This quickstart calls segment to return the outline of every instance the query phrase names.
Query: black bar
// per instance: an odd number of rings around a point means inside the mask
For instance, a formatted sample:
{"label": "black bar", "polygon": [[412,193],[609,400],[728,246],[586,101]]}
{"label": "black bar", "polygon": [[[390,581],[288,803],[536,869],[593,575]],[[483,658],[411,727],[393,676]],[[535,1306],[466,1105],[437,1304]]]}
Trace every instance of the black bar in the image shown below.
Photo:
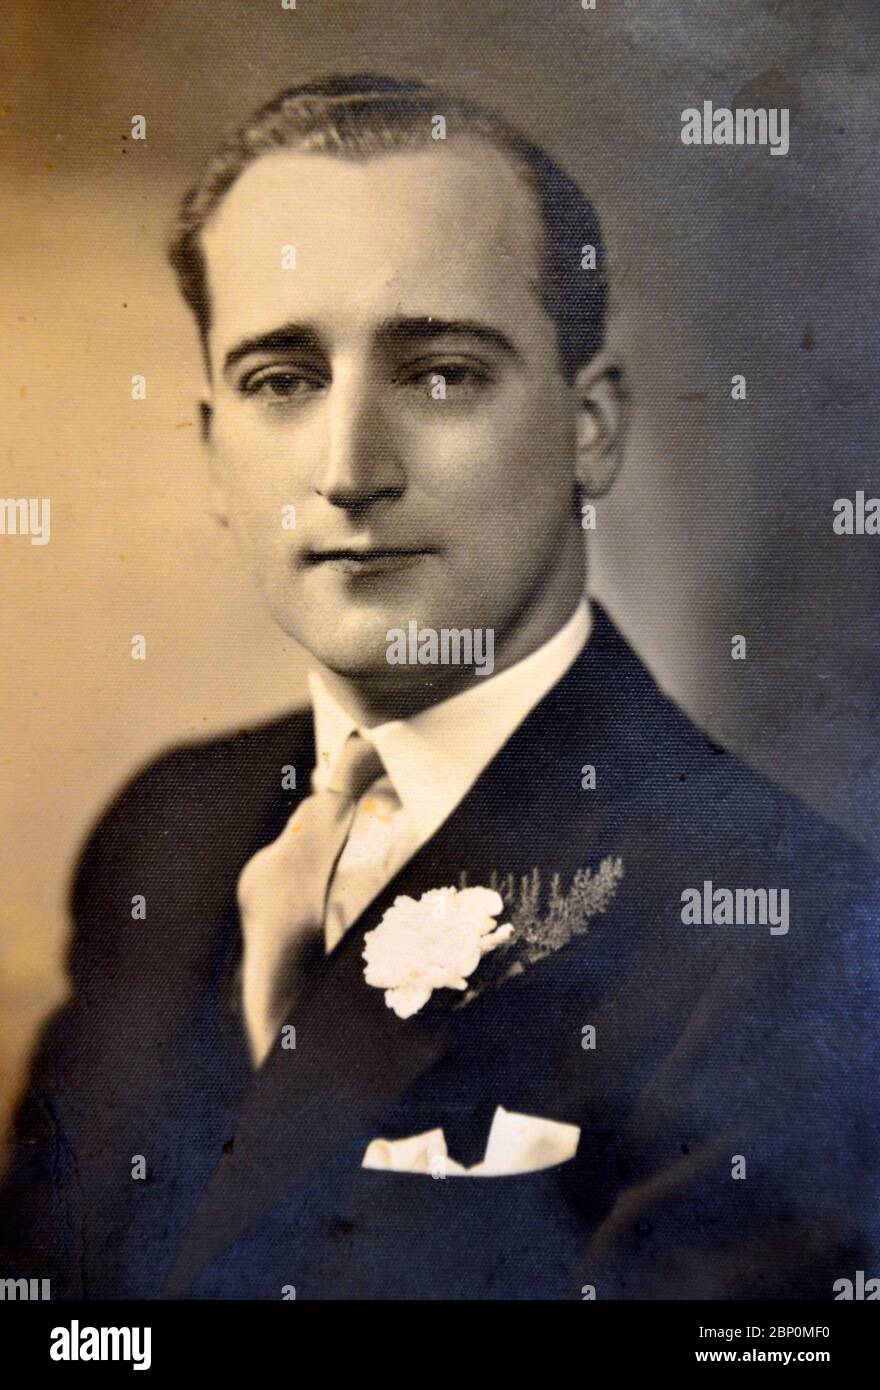
{"label": "black bar", "polygon": [[[692,1367],[697,1371],[728,1365],[820,1365],[839,1374],[869,1362],[880,1326],[875,1311],[867,1304],[840,1302],[587,1302],[564,1305],[532,1304],[520,1314],[517,1305],[481,1305],[478,1315],[455,1303],[441,1313],[434,1305],[364,1305],[315,1304],[291,1300],[274,1305],[263,1302],[5,1302],[0,1309],[0,1328],[5,1366],[16,1364],[24,1371],[94,1374],[106,1369],[134,1373],[133,1360],[147,1361],[143,1329],[150,1329],[148,1371],[163,1377],[171,1371],[216,1374],[227,1385],[233,1376],[260,1377],[319,1375],[322,1364],[337,1377],[347,1353],[356,1372],[420,1378],[429,1364],[436,1374],[438,1348],[452,1348],[458,1323],[479,1316],[464,1346],[446,1364],[446,1376],[459,1375],[467,1362],[471,1378],[477,1361],[487,1357],[496,1385],[500,1364],[528,1348],[532,1365],[546,1355],[546,1372],[575,1355],[585,1368],[645,1369],[655,1373]],[[105,1336],[106,1360],[84,1359],[82,1354],[101,1344],[89,1329],[142,1329],[137,1340]],[[77,1360],[52,1359],[51,1347],[78,1353]],[[127,1351],[131,1360],[113,1359],[114,1343],[120,1357]],[[411,1349],[404,1353],[402,1335]]]}

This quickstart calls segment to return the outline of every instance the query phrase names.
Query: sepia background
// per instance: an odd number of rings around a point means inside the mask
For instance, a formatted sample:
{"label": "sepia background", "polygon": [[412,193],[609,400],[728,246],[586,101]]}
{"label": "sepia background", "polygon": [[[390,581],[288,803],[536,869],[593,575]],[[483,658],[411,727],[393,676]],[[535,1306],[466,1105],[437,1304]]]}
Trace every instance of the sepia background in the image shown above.
{"label": "sepia background", "polygon": [[[0,535],[0,698],[3,715],[0,850],[0,1127],[9,1113],[40,1021],[63,995],[67,881],[85,834],[111,793],[142,763],[168,744],[271,715],[302,698],[304,659],[263,614],[228,539],[209,519],[193,404],[199,367],[195,337],[162,256],[172,206],[220,136],[278,89],[319,71],[375,69],[442,80],[497,106],[557,155],[597,201],[610,247],[614,301],[610,339],[628,362],[636,410],[625,475],[601,509],[591,553],[591,585],[664,684],[709,732],[872,847],[880,847],[880,665],[880,538],[835,536],[831,526],[834,498],[878,491],[877,444],[880,15],[870,0],[598,0],[594,12],[571,0],[306,0],[285,11],[278,0],[6,0],[0,59],[2,343],[0,497],[51,497],[51,544]],[[680,112],[707,97],[717,105],[786,106],[791,110],[791,153],[771,158],[768,148],[684,148]],[[730,661],[731,635],[746,635],[748,660]],[[732,374],[747,376],[747,401],[730,400]],[[147,661],[131,660],[132,635],[147,637]],[[146,116],[147,141],[131,140],[132,115]],[[147,400],[131,400],[132,374],[146,376]]]}

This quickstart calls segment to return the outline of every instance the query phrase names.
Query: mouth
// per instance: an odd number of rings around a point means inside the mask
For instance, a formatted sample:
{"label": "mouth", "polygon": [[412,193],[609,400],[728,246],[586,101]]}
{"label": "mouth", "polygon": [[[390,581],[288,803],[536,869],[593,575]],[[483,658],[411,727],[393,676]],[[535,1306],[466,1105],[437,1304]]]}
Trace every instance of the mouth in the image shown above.
{"label": "mouth", "polygon": [[382,548],[346,547],[307,552],[306,560],[310,566],[326,566],[340,573],[357,576],[393,573],[413,567],[435,552],[426,548]]}

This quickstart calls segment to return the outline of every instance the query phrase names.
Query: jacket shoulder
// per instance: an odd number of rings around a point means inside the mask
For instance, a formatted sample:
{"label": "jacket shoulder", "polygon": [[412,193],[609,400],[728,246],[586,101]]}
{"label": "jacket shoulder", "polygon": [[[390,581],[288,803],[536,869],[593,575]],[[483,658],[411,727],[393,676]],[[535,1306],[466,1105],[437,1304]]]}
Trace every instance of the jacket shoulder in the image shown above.
{"label": "jacket shoulder", "polygon": [[170,748],[132,776],[89,831],[73,880],[70,905],[75,927],[72,967],[89,936],[106,936],[105,924],[131,915],[131,897],[137,893],[147,899],[147,921],[154,924],[197,913],[206,900],[228,890],[228,879],[257,848],[262,828],[276,815],[286,816],[307,787],[314,757],[311,713],[299,710],[264,724]]}

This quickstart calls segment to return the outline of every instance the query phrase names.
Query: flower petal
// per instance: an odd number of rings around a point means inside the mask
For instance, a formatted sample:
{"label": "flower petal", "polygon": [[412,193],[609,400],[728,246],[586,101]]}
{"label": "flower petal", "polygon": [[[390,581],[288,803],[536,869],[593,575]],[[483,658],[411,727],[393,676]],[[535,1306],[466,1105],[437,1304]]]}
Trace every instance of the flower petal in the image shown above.
{"label": "flower petal", "polygon": [[498,915],[503,909],[503,900],[500,894],[494,890],[477,886],[459,890],[456,905],[458,911],[477,914],[482,913],[493,917]]}
{"label": "flower petal", "polygon": [[402,986],[385,991],[385,1003],[402,1019],[409,1018],[419,1011],[427,1002],[432,992],[430,988],[421,989],[411,986]]}

